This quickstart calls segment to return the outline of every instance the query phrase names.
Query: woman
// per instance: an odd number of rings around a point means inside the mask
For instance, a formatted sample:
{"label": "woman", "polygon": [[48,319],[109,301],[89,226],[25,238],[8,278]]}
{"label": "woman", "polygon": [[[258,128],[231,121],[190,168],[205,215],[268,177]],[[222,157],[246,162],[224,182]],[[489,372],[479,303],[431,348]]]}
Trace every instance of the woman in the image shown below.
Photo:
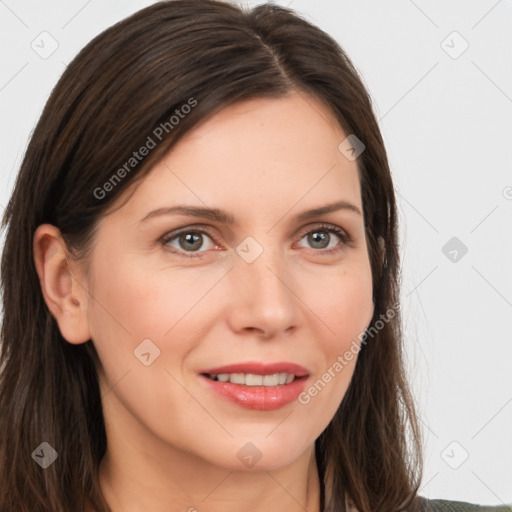
{"label": "woman", "polygon": [[[7,231],[2,263],[4,317],[2,335],[0,395],[0,509],[6,511],[202,511],[233,510],[342,511],[455,510],[454,503],[418,497],[422,460],[420,431],[402,363],[398,280],[399,264],[395,199],[385,149],[367,92],[347,56],[330,37],[289,10],[268,4],[246,12],[235,6],[213,0],[157,2],[105,31],[88,44],[67,68],[50,97],[28,147],[4,220]],[[472,510],[474,506],[458,502],[459,510]]]}

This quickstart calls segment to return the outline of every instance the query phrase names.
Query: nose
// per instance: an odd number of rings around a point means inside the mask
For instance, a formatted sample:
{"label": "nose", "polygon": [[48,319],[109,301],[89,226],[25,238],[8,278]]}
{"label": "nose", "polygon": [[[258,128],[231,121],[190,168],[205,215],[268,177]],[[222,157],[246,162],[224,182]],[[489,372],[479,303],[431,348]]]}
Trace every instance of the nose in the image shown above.
{"label": "nose", "polygon": [[251,258],[240,257],[235,259],[235,267],[230,273],[230,286],[232,293],[232,304],[230,309],[229,320],[232,329],[239,333],[247,331],[253,334],[257,332],[262,339],[272,339],[291,331],[297,326],[300,301],[294,291],[294,277],[289,265],[285,260],[285,254],[281,248],[265,248],[251,263]]}

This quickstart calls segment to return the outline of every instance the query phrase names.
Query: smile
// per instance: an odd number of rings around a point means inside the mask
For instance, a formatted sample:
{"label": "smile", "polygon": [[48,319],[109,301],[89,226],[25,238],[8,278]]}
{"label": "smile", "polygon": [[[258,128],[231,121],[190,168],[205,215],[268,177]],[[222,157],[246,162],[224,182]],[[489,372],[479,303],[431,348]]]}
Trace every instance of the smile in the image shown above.
{"label": "smile", "polygon": [[280,408],[296,400],[298,396],[305,388],[305,383],[309,376],[308,370],[302,366],[292,363],[274,363],[268,364],[256,362],[234,364],[205,370],[199,374],[201,380],[214,395],[242,407],[254,410],[264,410],[268,411]]}
{"label": "smile", "polygon": [[229,382],[235,384],[250,386],[265,386],[269,387],[283,385],[292,383],[296,378],[294,374],[282,373],[277,373],[270,375],[266,375],[235,373],[227,374],[229,373],[222,373],[218,374],[207,374],[208,378],[220,382]]}

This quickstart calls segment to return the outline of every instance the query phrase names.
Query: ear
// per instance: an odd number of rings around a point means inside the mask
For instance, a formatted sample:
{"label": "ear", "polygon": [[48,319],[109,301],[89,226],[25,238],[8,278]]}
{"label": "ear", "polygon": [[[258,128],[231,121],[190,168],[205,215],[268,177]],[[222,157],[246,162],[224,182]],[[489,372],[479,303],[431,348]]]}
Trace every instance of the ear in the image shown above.
{"label": "ear", "polygon": [[73,344],[80,344],[90,340],[90,331],[87,316],[88,293],[86,283],[80,282],[81,278],[78,265],[74,264],[68,256],[67,247],[58,228],[49,224],[43,224],[38,227],[34,235],[33,244],[35,265],[39,278],[44,299],[50,311],[56,320],[62,335],[67,341]]}

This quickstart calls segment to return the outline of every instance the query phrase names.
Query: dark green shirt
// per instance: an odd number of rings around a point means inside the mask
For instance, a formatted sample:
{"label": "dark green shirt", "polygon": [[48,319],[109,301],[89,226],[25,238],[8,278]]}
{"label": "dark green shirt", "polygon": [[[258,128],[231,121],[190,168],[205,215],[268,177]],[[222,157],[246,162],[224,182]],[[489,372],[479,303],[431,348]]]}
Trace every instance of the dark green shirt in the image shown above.
{"label": "dark green shirt", "polygon": [[512,512],[512,505],[502,505],[500,506],[496,505],[492,506],[488,505],[479,505],[466,502],[446,500],[442,499],[424,499],[428,505],[428,509],[434,512]]}

